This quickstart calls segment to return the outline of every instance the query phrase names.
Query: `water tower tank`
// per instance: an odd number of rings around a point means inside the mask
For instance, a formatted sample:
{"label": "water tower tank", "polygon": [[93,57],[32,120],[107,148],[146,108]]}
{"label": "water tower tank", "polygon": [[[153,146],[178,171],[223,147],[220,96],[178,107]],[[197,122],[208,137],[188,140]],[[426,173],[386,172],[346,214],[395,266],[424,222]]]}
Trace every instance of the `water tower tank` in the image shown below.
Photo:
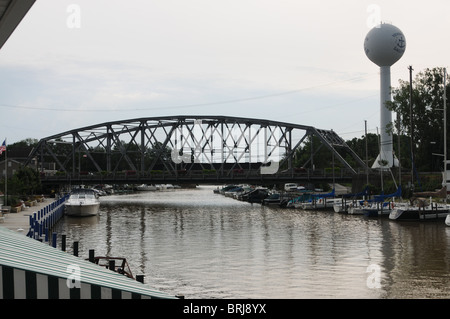
{"label": "water tower tank", "polygon": [[405,52],[406,46],[405,37],[400,29],[390,24],[383,23],[370,30],[365,39],[364,44],[364,49],[367,56],[371,61],[379,66],[391,66],[401,58]]}

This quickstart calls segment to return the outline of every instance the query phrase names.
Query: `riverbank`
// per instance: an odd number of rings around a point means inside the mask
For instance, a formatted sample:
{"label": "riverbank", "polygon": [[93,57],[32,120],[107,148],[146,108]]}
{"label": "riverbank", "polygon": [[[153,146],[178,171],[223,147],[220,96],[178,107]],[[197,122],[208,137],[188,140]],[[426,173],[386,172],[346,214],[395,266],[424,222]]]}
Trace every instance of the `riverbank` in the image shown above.
{"label": "riverbank", "polygon": [[14,213],[16,212],[2,213],[0,217],[4,217],[0,221],[0,227],[4,227],[11,230],[23,233],[25,236],[30,228],[30,217],[34,213],[39,211],[51,203],[52,203],[53,199],[49,198],[44,198],[41,202],[36,202],[34,206],[26,207],[27,208],[22,208],[20,212]]}

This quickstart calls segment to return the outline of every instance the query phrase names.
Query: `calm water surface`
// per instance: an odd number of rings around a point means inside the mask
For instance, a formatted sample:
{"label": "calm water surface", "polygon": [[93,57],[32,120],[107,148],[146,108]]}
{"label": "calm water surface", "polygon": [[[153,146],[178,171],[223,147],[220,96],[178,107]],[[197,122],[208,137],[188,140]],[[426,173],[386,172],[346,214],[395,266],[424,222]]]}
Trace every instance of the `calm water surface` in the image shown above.
{"label": "calm water surface", "polygon": [[374,219],[322,211],[305,211],[270,207],[242,202],[212,193],[215,187],[203,186],[193,189],[151,192],[103,197],[99,216],[86,218],[66,218],[58,224],[57,234],[66,234],[70,252],[72,241],[80,241],[80,257],[87,258],[89,249],[94,249],[97,255],[104,255],[126,257],[134,274],[145,274],[145,283],[154,289],[189,298],[380,298],[450,298],[450,228],[442,222],[398,222],[385,219]]}

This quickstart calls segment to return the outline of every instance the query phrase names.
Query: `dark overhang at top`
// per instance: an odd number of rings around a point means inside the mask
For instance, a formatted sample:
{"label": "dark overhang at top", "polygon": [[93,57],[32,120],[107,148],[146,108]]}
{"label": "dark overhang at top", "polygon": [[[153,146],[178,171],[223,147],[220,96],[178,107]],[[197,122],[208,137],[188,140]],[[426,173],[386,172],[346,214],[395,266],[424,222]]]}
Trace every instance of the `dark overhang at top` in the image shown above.
{"label": "dark overhang at top", "polygon": [[32,6],[35,2],[35,0],[0,0],[0,49],[1,49]]}

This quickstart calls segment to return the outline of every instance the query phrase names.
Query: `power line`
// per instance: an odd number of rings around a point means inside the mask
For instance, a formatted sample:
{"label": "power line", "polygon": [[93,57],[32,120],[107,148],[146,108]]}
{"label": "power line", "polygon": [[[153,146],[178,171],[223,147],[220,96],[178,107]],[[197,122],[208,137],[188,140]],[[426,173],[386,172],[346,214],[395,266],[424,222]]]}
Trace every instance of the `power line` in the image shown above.
{"label": "power line", "polygon": [[49,107],[27,106],[20,105],[0,104],[0,107],[24,109],[44,111],[61,112],[119,112],[142,111],[148,111],[162,109],[178,109],[205,106],[209,106],[227,104],[264,99],[288,95],[296,94],[301,92],[318,88],[330,86],[339,83],[356,81],[367,77],[368,75],[358,77],[317,85],[294,90],[276,93],[257,96],[232,99],[220,101],[200,103],[168,106],[162,106],[141,108],[129,109],[97,109],[93,108],[85,109],[66,109],[58,107]]}

